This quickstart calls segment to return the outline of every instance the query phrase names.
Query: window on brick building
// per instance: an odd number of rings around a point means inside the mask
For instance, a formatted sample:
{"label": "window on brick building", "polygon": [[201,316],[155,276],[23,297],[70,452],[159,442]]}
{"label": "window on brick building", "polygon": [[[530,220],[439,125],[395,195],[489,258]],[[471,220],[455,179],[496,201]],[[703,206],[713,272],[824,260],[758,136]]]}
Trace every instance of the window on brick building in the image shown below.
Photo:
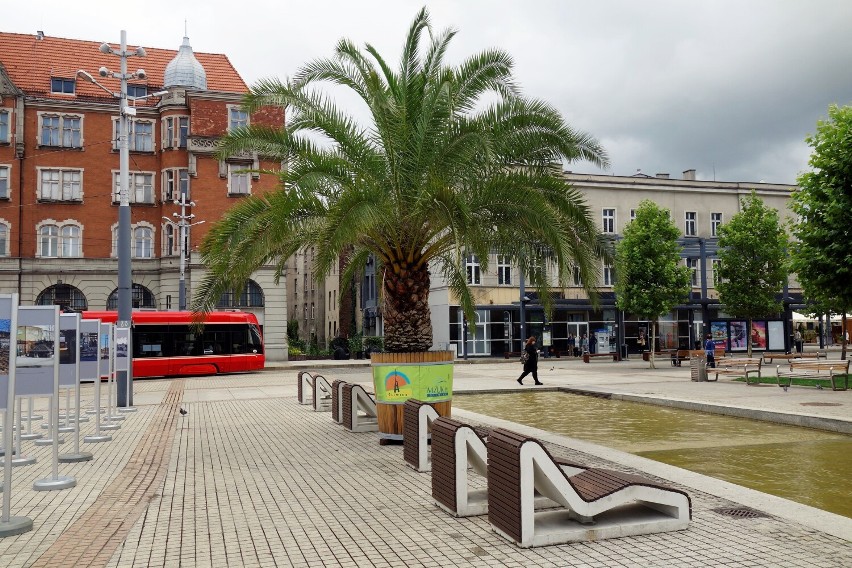
{"label": "window on brick building", "polygon": [[79,225],[72,223],[57,224],[53,223],[40,224],[37,230],[39,247],[38,256],[45,257],[60,258],[73,258],[82,257],[82,230]]}
{"label": "window on brick building", "polygon": [[141,226],[133,228],[133,258],[153,258],[153,244],[154,240],[153,235],[153,228]]}
{"label": "window on brick building", "polygon": [[223,293],[220,297],[216,305],[217,308],[238,308],[261,307],[265,305],[263,290],[255,281],[248,279],[240,294],[236,294],[233,290]]}
{"label": "window on brick building", "polygon": [[10,174],[11,168],[8,166],[0,165],[0,199],[9,199],[9,186]]}
{"label": "window on brick building", "polygon": [[[147,288],[139,284],[133,283],[131,287],[131,302],[132,308],[136,309],[145,308],[156,309],[156,301],[153,293]],[[116,310],[118,306],[118,289],[114,289],[111,293],[108,298],[106,306],[106,310]]]}
{"label": "window on brick building", "polygon": [[58,201],[77,202],[82,201],[82,170],[76,169],[39,169],[38,186],[38,199],[41,201]]}
{"label": "window on brick building", "polygon": [[9,256],[10,253],[9,248],[9,236],[10,228],[9,224],[4,221],[0,220],[0,256]]}
{"label": "window on brick building", "polygon": [[251,182],[250,174],[247,170],[250,166],[246,164],[234,164],[228,163],[228,195],[247,195],[251,193]]}
{"label": "window on brick building", "polygon": [[162,139],[162,144],[163,148],[186,148],[189,131],[189,117],[185,116],[172,116],[163,118]]}
{"label": "window on brick building", "polygon": [[78,115],[40,114],[39,119],[40,124],[39,131],[40,132],[39,143],[42,146],[48,146],[74,148],[80,148],[82,144],[82,117]]}
{"label": "window on brick building", "polygon": [[[154,204],[154,174],[147,172],[131,172],[129,175],[128,188],[129,202],[140,204]],[[114,182],[113,203],[120,203],[120,179],[119,172],[113,172]]]}
{"label": "window on brick building", "polygon": [[247,112],[238,107],[233,106],[229,106],[229,131],[248,126],[249,124],[249,116]]}
{"label": "window on brick building", "polygon": [[[129,130],[128,135],[128,147],[130,151],[137,152],[152,152],[155,150],[153,141],[154,127],[154,123],[149,120],[131,120],[128,125]],[[113,122],[113,149],[120,149],[120,121],[116,118]]]}
{"label": "window on brick building", "polygon": [[165,223],[163,227],[163,234],[162,243],[163,245],[162,256],[175,256],[179,255],[179,249],[178,245],[179,237],[179,230],[177,226],[172,223]]}
{"label": "window on brick building", "polygon": [[190,186],[188,169],[182,168],[177,169],[168,169],[164,171],[163,186],[163,200],[168,202],[179,201],[182,194],[188,199],[190,198],[189,189]]}
{"label": "window on brick building", "polygon": [[0,144],[10,142],[10,118],[11,114],[8,110],[4,109],[0,109]]}

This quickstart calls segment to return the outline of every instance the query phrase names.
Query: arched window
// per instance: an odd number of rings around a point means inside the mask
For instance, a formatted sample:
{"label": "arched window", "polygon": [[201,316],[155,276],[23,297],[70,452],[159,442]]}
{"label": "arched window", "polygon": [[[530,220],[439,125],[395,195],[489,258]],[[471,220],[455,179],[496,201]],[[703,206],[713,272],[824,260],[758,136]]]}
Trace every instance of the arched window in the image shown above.
{"label": "arched window", "polygon": [[61,227],[61,256],[65,258],[77,257],[81,256],[82,243],[81,242],[81,228],[75,225],[65,225]]}
{"label": "arched window", "polygon": [[178,254],[178,244],[177,227],[171,223],[165,223],[163,227],[163,235],[162,244],[163,248],[162,252],[162,256],[174,256]]}
{"label": "arched window", "polygon": [[77,311],[84,311],[88,309],[88,305],[87,300],[83,293],[76,287],[66,284],[57,284],[47,288],[39,294],[36,300],[36,305],[57,305]]}
{"label": "arched window", "polygon": [[43,225],[39,230],[40,256],[45,257],[59,257],[59,227],[55,225]]}
{"label": "arched window", "polygon": [[264,307],[264,299],[263,292],[259,285],[252,280],[248,280],[243,290],[241,295],[237,296],[231,291],[224,293],[217,304],[217,308],[237,308],[260,307]]}
{"label": "arched window", "polygon": [[82,229],[78,224],[71,222],[60,224],[51,221],[38,226],[39,256],[55,258],[59,257],[66,258],[77,258],[82,256]]}
{"label": "arched window", "polygon": [[153,230],[148,227],[140,226],[133,229],[133,258],[153,258]]}
{"label": "arched window", "polygon": [[[131,291],[131,302],[132,308],[145,308],[156,309],[156,304],[155,297],[151,291],[144,286],[133,283]],[[108,298],[106,310],[116,310],[118,307],[118,290],[115,288]]]}

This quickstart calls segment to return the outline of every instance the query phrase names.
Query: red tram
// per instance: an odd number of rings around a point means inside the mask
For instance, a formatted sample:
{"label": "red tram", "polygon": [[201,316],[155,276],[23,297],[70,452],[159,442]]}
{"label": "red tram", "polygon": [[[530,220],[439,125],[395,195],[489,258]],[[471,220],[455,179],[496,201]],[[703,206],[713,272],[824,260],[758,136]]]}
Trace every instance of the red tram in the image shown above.
{"label": "red tram", "polygon": [[[203,329],[197,330],[194,325],[193,313],[186,311],[133,311],[131,316],[132,328],[133,378],[150,377],[204,375],[253,371],[263,369],[265,364],[264,346],[258,321],[254,314],[237,311],[209,312],[203,319]],[[82,313],[82,319],[98,319],[106,323],[116,323],[117,311],[86,311]]]}

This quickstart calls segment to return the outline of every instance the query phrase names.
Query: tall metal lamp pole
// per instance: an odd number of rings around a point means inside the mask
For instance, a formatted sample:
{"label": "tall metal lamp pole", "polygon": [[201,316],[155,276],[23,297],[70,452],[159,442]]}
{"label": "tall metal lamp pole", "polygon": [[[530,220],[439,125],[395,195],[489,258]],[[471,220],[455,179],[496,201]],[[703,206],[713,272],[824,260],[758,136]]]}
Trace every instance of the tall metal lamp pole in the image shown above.
{"label": "tall metal lamp pole", "polygon": [[[144,70],[138,70],[134,73],[127,73],[127,59],[132,56],[145,57],[145,49],[138,47],[132,51],[127,51],[126,30],[121,30],[120,50],[114,50],[107,42],[100,46],[101,53],[118,55],[120,59],[120,73],[111,72],[105,67],[100,68],[99,73],[101,77],[111,77],[120,79],[120,93],[112,93],[119,99],[120,105],[119,166],[119,215],[117,247],[118,265],[118,306],[117,327],[130,329],[132,308],[131,297],[131,215],[129,193],[129,119],[136,114],[135,108],[128,106],[127,81],[133,78],[146,79]],[[122,407],[132,407],[132,364],[128,363],[127,370],[117,370],[117,406]],[[82,75],[102,87],[87,72]],[[128,346],[128,361],[131,360],[131,341]]]}

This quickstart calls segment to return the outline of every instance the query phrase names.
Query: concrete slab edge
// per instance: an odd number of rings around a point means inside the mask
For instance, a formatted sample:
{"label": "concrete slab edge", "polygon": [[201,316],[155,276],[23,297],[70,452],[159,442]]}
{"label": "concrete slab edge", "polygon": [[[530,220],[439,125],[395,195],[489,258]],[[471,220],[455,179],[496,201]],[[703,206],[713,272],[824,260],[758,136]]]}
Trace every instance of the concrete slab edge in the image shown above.
{"label": "concrete slab edge", "polygon": [[793,522],[848,541],[852,541],[852,519],[828,512],[789,500],[684,469],[589,442],[555,434],[539,429],[453,407],[453,418],[466,419],[495,427],[503,427],[547,442],[566,447],[642,471],[654,476],[755,509],[779,518]]}

